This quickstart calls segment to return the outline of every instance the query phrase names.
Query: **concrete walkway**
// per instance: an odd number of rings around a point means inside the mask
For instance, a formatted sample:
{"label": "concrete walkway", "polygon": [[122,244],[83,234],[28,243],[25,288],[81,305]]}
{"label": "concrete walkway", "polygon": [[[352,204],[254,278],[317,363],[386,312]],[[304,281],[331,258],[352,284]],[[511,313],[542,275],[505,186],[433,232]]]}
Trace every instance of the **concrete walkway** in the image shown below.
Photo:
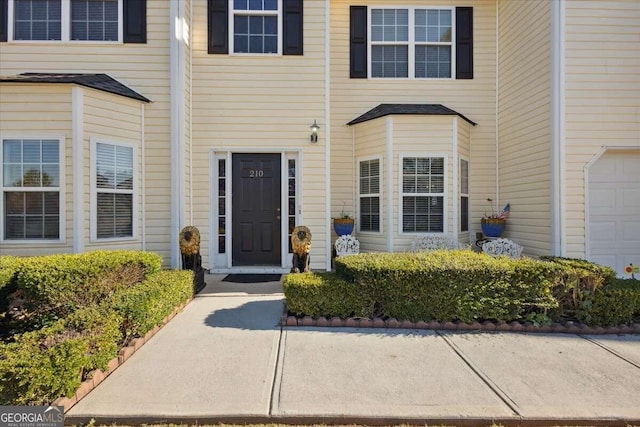
{"label": "concrete walkway", "polygon": [[130,424],[167,422],[174,423],[262,422],[395,424],[399,423],[469,425],[498,423],[539,425],[558,424],[640,425],[640,335],[595,336],[427,331],[419,330],[328,328],[282,328],[277,325],[284,306],[281,283],[241,284],[220,282],[221,276],[207,276],[208,285],[189,305],[125,363],[67,414],[66,423],[75,424],[88,422]]}

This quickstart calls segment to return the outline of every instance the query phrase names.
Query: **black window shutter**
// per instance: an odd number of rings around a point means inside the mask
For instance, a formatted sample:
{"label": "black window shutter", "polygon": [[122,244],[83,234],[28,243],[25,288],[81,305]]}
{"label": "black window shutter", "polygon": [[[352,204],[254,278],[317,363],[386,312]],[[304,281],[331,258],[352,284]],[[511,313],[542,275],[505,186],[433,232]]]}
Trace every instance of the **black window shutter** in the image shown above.
{"label": "black window shutter", "polygon": [[125,0],[123,3],[123,13],[124,17],[123,28],[123,39],[124,43],[147,43],[146,18],[146,0]]}
{"label": "black window shutter", "polygon": [[8,38],[8,0],[0,0],[0,42],[6,42]]}
{"label": "black window shutter", "polygon": [[208,54],[228,54],[228,12],[228,0],[208,0]]}
{"label": "black window shutter", "polygon": [[367,78],[367,72],[368,68],[367,59],[367,6],[350,6],[350,78]]}
{"label": "black window shutter", "polygon": [[303,55],[303,0],[283,0],[283,55]]}
{"label": "black window shutter", "polygon": [[456,7],[456,79],[473,79],[473,7]]}

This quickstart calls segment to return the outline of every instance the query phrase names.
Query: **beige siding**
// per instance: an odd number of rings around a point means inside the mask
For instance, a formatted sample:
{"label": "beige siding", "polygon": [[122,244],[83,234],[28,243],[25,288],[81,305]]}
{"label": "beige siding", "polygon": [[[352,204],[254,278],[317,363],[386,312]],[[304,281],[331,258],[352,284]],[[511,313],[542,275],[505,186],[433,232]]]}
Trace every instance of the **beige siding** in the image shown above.
{"label": "beige siding", "polygon": [[[388,161],[386,154],[386,119],[385,117],[355,125],[353,129],[355,140],[355,153],[356,163],[355,168],[356,169],[354,186],[356,199],[358,196],[359,180],[359,161],[376,158],[380,158],[380,207],[381,229],[381,233],[358,231],[359,227],[359,213],[358,209],[359,205],[356,200],[353,205],[355,206],[354,210],[348,212],[353,212],[356,219],[356,233],[361,245],[361,250],[364,252],[372,251],[383,252],[387,250],[387,235],[390,229],[390,218],[386,215],[387,209],[386,198],[388,194],[385,187],[386,179],[386,165]],[[344,200],[345,207],[350,204],[351,200]]]}
{"label": "beige siding", "polygon": [[[496,52],[495,45],[496,21],[495,0],[477,0],[472,2],[457,0],[434,0],[427,3],[419,0],[409,0],[402,2],[402,6],[428,5],[433,6],[474,6],[474,78],[470,80],[349,79],[349,6],[364,4],[355,0],[331,2],[331,123],[332,128],[331,151],[331,176],[332,214],[336,215],[342,207],[342,200],[353,200],[353,153],[350,129],[346,123],[381,103],[409,103],[442,104],[465,115],[479,125],[471,130],[471,160],[475,166],[472,184],[473,204],[474,208],[472,226],[479,230],[479,220],[483,211],[479,202],[495,194],[495,94]],[[386,0],[370,0],[365,3],[369,6],[388,6],[396,3]],[[449,146],[447,153],[452,152]]]}
{"label": "beige siding", "polygon": [[[325,154],[324,91],[325,69],[324,65],[325,47],[324,29],[325,4],[324,0],[309,0],[304,2],[304,56],[252,55],[211,55],[207,53],[207,24],[206,1],[193,2],[193,30],[192,38],[193,60],[193,115],[192,119],[193,165],[194,206],[194,225],[201,230],[203,264],[209,265],[210,243],[218,240],[214,230],[210,230],[210,221],[214,214],[209,209],[212,189],[209,183],[211,150],[255,152],[276,151],[300,152],[302,160],[301,205],[304,225],[309,227],[313,235],[311,262],[313,268],[325,268],[327,225],[325,211],[326,186],[325,171]],[[315,119],[321,127],[318,144],[309,143],[310,126]]]}
{"label": "beige siding", "polygon": [[566,139],[566,178],[564,190],[566,197],[566,256],[585,257],[585,182],[584,167],[603,146],[622,147],[640,147],[640,42],[640,3],[634,0],[622,1],[574,1],[566,2],[566,81],[565,131]]}
{"label": "beige siding", "polygon": [[71,131],[71,87],[57,85],[0,83],[0,137],[30,138],[61,137],[64,145],[61,169],[62,187],[64,203],[61,209],[61,221],[64,216],[64,224],[63,229],[65,234],[63,243],[52,243],[38,244],[26,243],[12,244],[8,242],[0,242],[0,256],[9,254],[18,256],[43,255],[61,252],[70,252],[72,247],[73,202],[72,197],[73,193]]}
{"label": "beige siding", "polygon": [[83,92],[83,117],[84,135],[83,139],[85,172],[84,179],[84,242],[86,250],[105,249],[142,249],[142,217],[138,215],[137,225],[138,235],[134,240],[91,242],[91,225],[92,219],[90,206],[91,197],[91,153],[92,141],[111,143],[125,143],[134,145],[137,149],[138,174],[137,178],[137,200],[138,212],[141,212],[142,201],[141,182],[142,161],[141,152],[141,129],[140,102],[119,96],[86,88]]}
{"label": "beige siding", "polygon": [[[145,137],[147,145],[146,157],[147,207],[146,227],[147,233],[147,249],[159,253],[168,260],[170,249],[170,195],[169,102],[169,2],[162,0],[149,0],[147,7],[147,44],[123,44],[74,42],[22,43],[0,43],[0,76],[13,75],[25,72],[74,72],[105,73],[154,101],[145,108]],[[46,117],[50,118],[45,123],[53,127],[58,127],[57,111],[50,111]]]}
{"label": "beige siding", "polygon": [[[499,3],[499,147],[499,208],[509,202],[511,206],[511,214],[508,222],[506,237],[513,239],[523,246],[526,253],[534,255],[550,254],[551,248],[551,215],[550,102],[551,98],[550,85],[550,12],[551,8],[548,0],[529,1],[505,0]],[[478,207],[488,212],[492,208],[485,202]],[[473,163],[474,177],[476,167]]]}
{"label": "beige siding", "polygon": [[393,222],[392,226],[394,251],[405,251],[410,250],[411,244],[417,233],[401,233],[402,221],[400,214],[400,207],[402,203],[402,181],[401,174],[402,168],[401,157],[445,157],[445,213],[446,221],[444,235],[452,236],[453,230],[453,212],[452,205],[453,177],[452,168],[458,156],[453,157],[453,121],[457,119],[452,116],[393,116],[393,157],[392,161],[393,169]]}
{"label": "beige siding", "polygon": [[[458,153],[458,159],[456,160],[455,167],[458,168],[458,193],[461,193],[460,180],[460,158],[465,158],[468,162],[470,159],[471,142],[470,140],[471,124],[461,118],[457,118],[457,134],[458,142],[457,147]],[[459,231],[461,227],[460,220],[458,219],[457,223],[457,239],[462,242],[471,242],[476,240],[471,237],[470,231],[464,232]],[[472,169],[473,165],[469,161],[469,184],[471,184]],[[458,203],[458,217],[460,219],[460,197],[456,195],[457,199],[454,203]],[[469,210],[471,213],[472,207],[470,202]],[[471,191],[470,189],[469,196],[471,200]]]}

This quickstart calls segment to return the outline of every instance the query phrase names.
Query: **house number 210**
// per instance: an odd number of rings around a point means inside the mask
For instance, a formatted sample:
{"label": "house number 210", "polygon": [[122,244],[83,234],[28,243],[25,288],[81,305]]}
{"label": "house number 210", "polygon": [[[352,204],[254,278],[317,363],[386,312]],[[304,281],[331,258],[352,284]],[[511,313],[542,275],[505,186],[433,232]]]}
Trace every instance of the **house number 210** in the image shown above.
{"label": "house number 210", "polygon": [[252,178],[258,178],[263,177],[264,173],[264,171],[262,170],[250,170],[249,172],[249,176]]}

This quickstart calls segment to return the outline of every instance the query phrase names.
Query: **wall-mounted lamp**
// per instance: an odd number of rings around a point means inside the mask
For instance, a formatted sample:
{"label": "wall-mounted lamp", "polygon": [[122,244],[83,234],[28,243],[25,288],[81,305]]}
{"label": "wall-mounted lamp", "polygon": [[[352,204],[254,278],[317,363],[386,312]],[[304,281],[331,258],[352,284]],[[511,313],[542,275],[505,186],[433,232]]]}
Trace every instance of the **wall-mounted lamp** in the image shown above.
{"label": "wall-mounted lamp", "polygon": [[310,127],[311,129],[310,142],[315,143],[318,141],[318,132],[320,127],[317,123],[315,119],[313,123]]}

